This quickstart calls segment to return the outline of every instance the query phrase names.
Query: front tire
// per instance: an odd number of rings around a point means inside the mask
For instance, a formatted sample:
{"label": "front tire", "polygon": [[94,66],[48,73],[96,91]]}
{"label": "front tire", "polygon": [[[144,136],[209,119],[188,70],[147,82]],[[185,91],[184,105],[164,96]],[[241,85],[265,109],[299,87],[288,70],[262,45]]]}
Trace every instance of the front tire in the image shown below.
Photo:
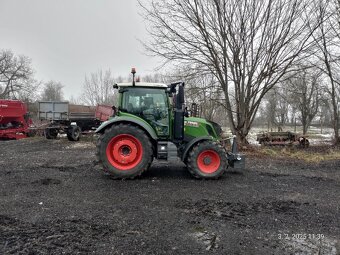
{"label": "front tire", "polygon": [[152,161],[153,155],[152,145],[148,136],[140,128],[127,124],[120,124],[118,125],[114,125],[110,128],[106,129],[104,134],[102,134],[98,140],[97,149],[97,157],[99,164],[101,164],[105,172],[109,173],[112,178],[117,179],[132,179],[140,175],[150,167]]}
{"label": "front tire", "polygon": [[216,179],[222,176],[228,166],[227,159],[225,151],[221,145],[211,141],[205,141],[199,143],[193,147],[188,156],[187,160],[187,164],[189,172],[196,178],[203,179]]}

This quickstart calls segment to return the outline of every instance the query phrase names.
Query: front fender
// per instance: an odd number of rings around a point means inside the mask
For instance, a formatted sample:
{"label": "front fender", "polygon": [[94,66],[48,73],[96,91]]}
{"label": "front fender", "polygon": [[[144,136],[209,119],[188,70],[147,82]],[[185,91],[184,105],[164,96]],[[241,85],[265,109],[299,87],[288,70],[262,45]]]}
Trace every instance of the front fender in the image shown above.
{"label": "front fender", "polygon": [[197,143],[201,141],[209,140],[213,140],[214,139],[210,136],[205,136],[203,137],[198,137],[194,139],[193,139],[187,144],[181,157],[181,161],[182,159],[183,163],[188,153],[193,146]]}
{"label": "front fender", "polygon": [[97,128],[95,132],[98,133],[103,133],[106,128],[110,127],[114,124],[125,123],[132,123],[138,126],[139,126],[147,132],[153,139],[157,140],[157,136],[155,132],[151,126],[146,122],[138,119],[126,116],[117,116],[105,122],[104,122]]}

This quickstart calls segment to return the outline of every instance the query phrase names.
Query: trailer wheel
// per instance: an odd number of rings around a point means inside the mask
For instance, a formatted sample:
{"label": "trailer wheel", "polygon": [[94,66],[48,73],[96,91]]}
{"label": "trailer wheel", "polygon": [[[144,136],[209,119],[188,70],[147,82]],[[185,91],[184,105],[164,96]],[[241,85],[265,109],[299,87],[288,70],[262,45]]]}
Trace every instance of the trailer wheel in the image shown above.
{"label": "trailer wheel", "polygon": [[79,126],[76,126],[72,125],[68,127],[67,132],[67,137],[69,141],[79,141],[80,139],[81,134],[81,130]]}
{"label": "trailer wheel", "polygon": [[206,141],[199,143],[194,147],[189,153],[187,160],[187,164],[189,172],[196,178],[203,179],[217,179],[223,175],[228,165],[227,160],[226,153],[221,145],[211,141]]}
{"label": "trailer wheel", "polygon": [[105,172],[109,173],[112,178],[117,179],[132,179],[140,175],[150,167],[153,157],[153,151],[151,141],[145,132],[135,126],[128,124],[120,124],[118,125],[114,125],[110,128],[106,129],[104,133],[99,137],[97,147],[97,157],[99,164],[101,164]]}
{"label": "trailer wheel", "polygon": [[27,137],[32,137],[36,136],[37,132],[34,130],[32,130],[26,133],[27,135]]}
{"label": "trailer wheel", "polygon": [[303,148],[308,148],[310,144],[309,140],[308,139],[304,137],[300,137],[299,140],[299,146]]}
{"label": "trailer wheel", "polygon": [[45,131],[45,137],[48,139],[56,139],[58,134],[58,129],[54,128],[46,128]]}

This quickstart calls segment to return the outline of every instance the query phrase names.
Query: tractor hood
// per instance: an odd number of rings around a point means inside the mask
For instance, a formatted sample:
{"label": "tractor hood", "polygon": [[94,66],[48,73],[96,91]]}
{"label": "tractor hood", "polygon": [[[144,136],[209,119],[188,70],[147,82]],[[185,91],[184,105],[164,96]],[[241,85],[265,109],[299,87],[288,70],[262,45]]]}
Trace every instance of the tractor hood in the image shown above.
{"label": "tractor hood", "polygon": [[202,118],[192,117],[185,117],[184,120],[184,131],[186,136],[196,137],[203,136],[211,136],[216,139],[219,139],[222,130],[220,126],[216,123],[207,120]]}

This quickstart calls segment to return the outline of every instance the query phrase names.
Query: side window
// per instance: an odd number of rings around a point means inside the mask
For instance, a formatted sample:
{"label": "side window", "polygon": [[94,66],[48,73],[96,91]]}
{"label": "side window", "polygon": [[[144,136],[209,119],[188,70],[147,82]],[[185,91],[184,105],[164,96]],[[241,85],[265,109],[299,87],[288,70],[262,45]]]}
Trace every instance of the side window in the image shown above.
{"label": "side window", "polygon": [[134,89],[130,89],[123,94],[123,109],[132,114],[134,114],[142,118],[148,122],[155,130],[159,136],[169,136],[169,120],[167,104],[167,96],[164,90],[151,89],[141,88],[136,88]]}
{"label": "side window", "polygon": [[123,107],[127,112],[135,114],[140,112],[141,110],[141,97],[140,95],[135,93],[126,92],[124,93],[123,102]]}
{"label": "side window", "polygon": [[168,108],[166,106],[166,99],[165,95],[161,94],[154,94],[153,99],[154,99],[155,107],[160,109],[164,109]]}
{"label": "side window", "polygon": [[140,108],[140,97],[138,96],[130,95],[128,98],[128,102],[127,109],[128,111],[131,110],[134,112],[139,110],[138,109]]}

